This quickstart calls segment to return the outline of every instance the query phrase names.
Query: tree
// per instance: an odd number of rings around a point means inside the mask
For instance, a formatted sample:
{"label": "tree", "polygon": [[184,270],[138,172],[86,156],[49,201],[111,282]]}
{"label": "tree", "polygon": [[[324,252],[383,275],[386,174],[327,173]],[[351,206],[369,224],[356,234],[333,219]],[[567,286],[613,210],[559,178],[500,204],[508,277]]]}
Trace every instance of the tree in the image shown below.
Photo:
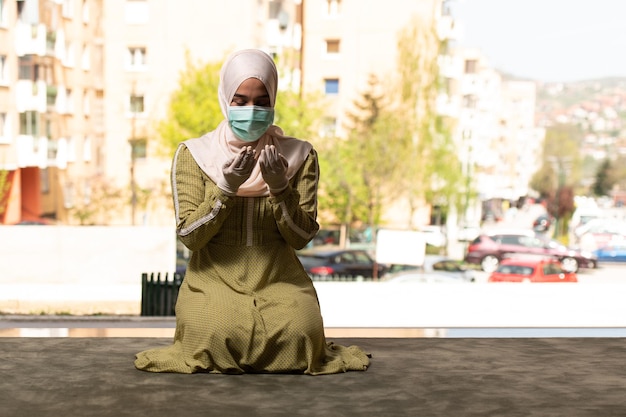
{"label": "tree", "polygon": [[604,196],[608,195],[616,181],[613,177],[612,172],[612,166],[611,162],[607,157],[601,164],[597,169],[594,183],[592,187],[592,190],[595,196]]}
{"label": "tree", "polygon": [[404,115],[402,124],[409,129],[410,134],[407,151],[403,154],[404,160],[402,164],[406,169],[402,183],[414,211],[425,202],[438,205],[446,212],[453,203],[460,208],[462,201],[461,196],[464,189],[462,169],[451,137],[452,121],[438,114],[435,107],[437,96],[441,90],[438,61],[438,57],[447,46],[445,42],[439,41],[434,24],[428,25],[417,18],[400,32],[398,41],[399,107]]}
{"label": "tree", "polygon": [[543,162],[541,166],[531,179],[530,186],[539,193],[541,198],[545,200],[547,209],[550,214],[557,218],[558,226],[556,231],[557,237],[565,233],[565,226],[574,211],[574,197],[577,188],[581,188],[580,183],[582,161],[578,151],[582,138],[582,132],[574,126],[561,124],[553,126],[547,129],[543,150]]}
{"label": "tree", "polygon": [[178,89],[172,93],[169,103],[167,117],[158,123],[157,130],[162,139],[161,143],[167,154],[172,154],[181,142],[190,138],[198,137],[214,129],[224,119],[219,105],[218,98],[219,71],[222,63],[212,62],[203,64],[192,62],[188,53],[186,68],[181,74]]}
{"label": "tree", "polygon": [[9,177],[10,171],[2,169],[0,169],[0,216],[3,216],[5,211],[8,198],[8,194],[10,189],[10,181]]}

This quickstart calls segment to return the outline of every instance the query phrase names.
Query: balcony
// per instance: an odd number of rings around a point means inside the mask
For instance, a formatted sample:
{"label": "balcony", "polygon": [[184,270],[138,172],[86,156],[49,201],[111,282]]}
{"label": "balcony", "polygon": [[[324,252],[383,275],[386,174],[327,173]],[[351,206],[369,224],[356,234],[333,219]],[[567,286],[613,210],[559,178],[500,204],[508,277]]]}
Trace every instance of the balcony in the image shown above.
{"label": "balcony", "polygon": [[47,54],[48,44],[47,30],[45,24],[30,24],[18,21],[15,28],[15,45],[17,56],[32,55],[44,56]]}
{"label": "balcony", "polygon": [[19,167],[33,167],[46,168],[48,165],[48,139],[45,137],[37,137],[30,135],[18,135],[16,141],[17,159]]}
{"label": "balcony", "polygon": [[47,109],[47,87],[45,81],[18,80],[16,84],[16,108],[18,112],[32,111],[36,111],[40,113],[45,113]]}

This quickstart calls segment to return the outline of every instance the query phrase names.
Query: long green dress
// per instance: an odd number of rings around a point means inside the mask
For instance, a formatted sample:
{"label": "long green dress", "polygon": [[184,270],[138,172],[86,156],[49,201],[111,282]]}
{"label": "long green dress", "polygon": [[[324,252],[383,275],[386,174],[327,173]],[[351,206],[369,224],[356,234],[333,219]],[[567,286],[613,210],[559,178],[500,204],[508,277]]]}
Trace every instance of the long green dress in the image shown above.
{"label": "long green dress", "polygon": [[302,373],[316,375],[368,369],[369,355],[356,346],[341,346],[325,340],[323,321],[315,288],[297,258],[294,249],[303,247],[313,238],[319,227],[315,219],[317,208],[316,198],[319,172],[316,152],[312,150],[285,192],[275,197],[227,197],[200,168],[187,148],[182,144],[175,157],[172,170],[174,203],[179,215],[178,234],[183,243],[193,251],[176,305],[176,328],[173,345],[144,351],[136,354],[135,367],[150,372],[273,373]]}

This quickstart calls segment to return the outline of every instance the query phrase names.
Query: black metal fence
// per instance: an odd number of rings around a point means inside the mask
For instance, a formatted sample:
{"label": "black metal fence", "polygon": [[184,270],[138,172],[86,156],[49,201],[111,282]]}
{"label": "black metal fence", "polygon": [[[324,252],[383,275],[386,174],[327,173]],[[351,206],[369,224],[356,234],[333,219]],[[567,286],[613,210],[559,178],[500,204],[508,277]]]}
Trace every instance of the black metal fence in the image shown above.
{"label": "black metal fence", "polygon": [[[142,289],[141,316],[174,316],[176,302],[180,286],[183,280],[183,274],[177,273],[170,274],[166,273],[142,273]],[[311,275],[312,281],[326,281],[330,282],[349,281],[357,282],[364,281],[373,281],[372,277],[366,278],[361,276],[339,275]]]}
{"label": "black metal fence", "polygon": [[179,273],[168,274],[154,273],[142,273],[142,291],[141,316],[174,316],[176,302],[180,286],[183,280],[183,275]]}

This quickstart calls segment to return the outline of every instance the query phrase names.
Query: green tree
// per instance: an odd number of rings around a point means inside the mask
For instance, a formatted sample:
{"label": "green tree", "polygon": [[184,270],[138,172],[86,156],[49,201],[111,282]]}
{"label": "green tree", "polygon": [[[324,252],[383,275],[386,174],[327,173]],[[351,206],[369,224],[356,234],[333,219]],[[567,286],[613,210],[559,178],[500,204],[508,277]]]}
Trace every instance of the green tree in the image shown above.
{"label": "green tree", "polygon": [[562,237],[566,230],[564,226],[570,219],[574,209],[574,195],[582,188],[580,183],[582,162],[579,151],[582,135],[580,129],[574,126],[562,124],[550,127],[546,131],[544,143],[542,164],[538,170],[531,179],[530,186],[539,193],[541,198],[546,201],[548,212],[557,219],[558,225],[555,232],[557,238]]}
{"label": "green tree", "polygon": [[166,154],[172,154],[181,142],[190,138],[198,137],[214,129],[224,119],[219,105],[217,92],[219,81],[220,62],[200,63],[193,63],[188,53],[186,67],[180,76],[178,89],[173,92],[170,99],[166,118],[158,123],[157,130],[162,139],[161,143]]}
{"label": "green tree", "polygon": [[595,180],[592,186],[592,190],[595,196],[604,196],[608,195],[616,181],[613,177],[612,172],[612,166],[611,162],[607,157],[600,165],[596,171]]}
{"label": "green tree", "polygon": [[10,171],[2,169],[0,169],[0,216],[3,216],[6,209],[7,200],[10,187],[9,176]]}
{"label": "green tree", "polygon": [[413,210],[419,208],[424,202],[441,207],[444,215],[453,203],[460,208],[464,189],[462,168],[455,149],[451,133],[453,125],[451,120],[437,114],[435,106],[437,96],[444,88],[440,80],[438,58],[447,48],[447,43],[439,41],[434,24],[429,25],[417,18],[400,32],[398,42],[399,108],[404,116],[402,123],[411,133],[405,140],[407,147],[402,165],[405,169],[402,185],[407,194]]}

